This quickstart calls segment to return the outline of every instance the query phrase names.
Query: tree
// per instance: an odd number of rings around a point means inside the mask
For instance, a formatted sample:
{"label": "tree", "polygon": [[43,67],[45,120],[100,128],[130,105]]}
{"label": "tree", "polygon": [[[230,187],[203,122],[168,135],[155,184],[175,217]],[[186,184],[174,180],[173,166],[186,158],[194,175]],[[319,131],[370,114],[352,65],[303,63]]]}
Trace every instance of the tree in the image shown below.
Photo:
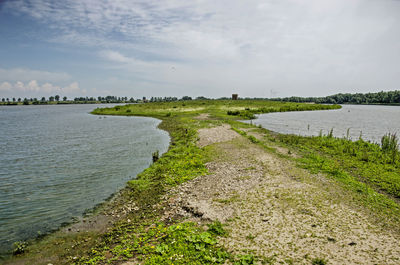
{"label": "tree", "polygon": [[63,98],[63,101],[67,101],[67,97],[65,95]]}
{"label": "tree", "polygon": [[57,95],[54,97],[57,102],[60,100],[60,96],[58,95]]}
{"label": "tree", "polygon": [[2,98],[2,102],[5,102],[5,98]]}
{"label": "tree", "polygon": [[18,102],[21,102],[21,98],[18,98]]}
{"label": "tree", "polygon": [[52,96],[50,96],[49,99],[50,102],[54,101],[55,98]]}
{"label": "tree", "polygon": [[12,101],[15,102],[16,100],[15,96],[14,98],[13,96]]}
{"label": "tree", "polygon": [[27,98],[24,98],[23,103],[23,105],[29,105],[29,102]]}
{"label": "tree", "polygon": [[41,99],[41,102],[45,102],[46,100],[45,96],[44,98],[43,96]]}

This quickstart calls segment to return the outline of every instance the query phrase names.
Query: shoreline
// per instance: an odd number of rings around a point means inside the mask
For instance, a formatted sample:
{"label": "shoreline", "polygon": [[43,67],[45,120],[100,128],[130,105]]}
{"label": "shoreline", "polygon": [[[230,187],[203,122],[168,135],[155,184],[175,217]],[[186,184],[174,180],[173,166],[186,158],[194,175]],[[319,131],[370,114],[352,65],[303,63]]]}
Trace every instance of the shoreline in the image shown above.
{"label": "shoreline", "polygon": [[[220,219],[216,213],[240,209],[240,201],[245,200],[249,206],[254,205],[245,194],[253,194],[247,191],[243,194],[243,189],[247,184],[250,191],[255,183],[259,186],[270,178],[263,179],[261,175],[266,174],[273,178],[276,171],[289,169],[294,171],[281,180],[286,184],[306,181],[317,178],[319,183],[322,177],[311,175],[293,165],[293,161],[302,155],[301,150],[296,150],[290,144],[286,145],[283,140],[291,136],[275,135],[257,127],[236,122],[230,115],[218,116],[222,112],[204,111],[199,113],[198,109],[189,113],[178,114],[168,105],[160,112],[151,112],[164,121],[159,125],[170,133],[171,139],[169,150],[155,163],[139,175],[137,180],[128,182],[127,187],[116,202],[110,203],[111,207],[115,206],[122,213],[126,212],[126,217],[121,219],[108,229],[106,235],[98,237],[99,241],[87,242],[83,239],[86,244],[94,246],[82,250],[82,243],[78,244],[82,254],[66,258],[67,263],[82,264],[89,261],[102,264],[111,259],[117,258],[121,263],[132,258],[130,252],[123,252],[133,246],[136,237],[131,238],[131,234],[147,238],[154,227],[158,227],[158,222],[175,229],[174,223],[186,228],[185,233],[196,233],[185,220],[193,221],[204,226],[219,219],[230,232],[225,240],[222,234],[215,237],[215,240],[220,240],[224,249],[218,249],[231,261],[251,259],[257,261],[270,259],[256,248],[254,253],[244,254],[239,246],[245,242],[255,247],[253,234],[236,237],[236,222],[229,217]],[[314,186],[328,198],[338,190],[345,191],[340,197],[345,201],[352,198],[348,203],[352,207],[364,207],[364,194],[355,194],[343,184],[338,183],[334,179],[329,180],[334,190],[327,186]],[[253,155],[265,157],[264,163],[269,163],[267,168],[261,167],[262,164],[244,164],[231,174],[238,175],[233,179],[228,179],[222,183],[214,181],[230,175],[217,173],[221,170],[225,171],[222,166],[226,163],[234,168],[238,166],[236,155],[240,157],[245,154],[251,162]],[[201,147],[197,147],[198,139],[213,139],[217,136],[228,134],[227,127],[221,132],[213,133],[213,128],[221,128],[222,124],[231,127],[237,137],[209,143]],[[141,259],[148,260],[161,257],[159,252],[152,250],[153,241],[148,241],[152,244],[136,247],[131,250]],[[336,260],[321,249],[317,256],[302,257],[309,262],[315,262],[319,260]],[[271,217],[254,218],[255,223],[263,226],[267,225]],[[138,107],[133,111],[128,112],[129,115],[147,115]],[[105,250],[101,247],[104,242],[111,242],[104,245],[115,244],[112,251]],[[105,111],[115,111],[121,115],[126,115],[126,107]],[[161,226],[156,230],[173,237],[179,235],[171,234]],[[280,202],[283,195],[277,190],[280,195],[270,202],[275,204]],[[310,210],[299,209],[299,216],[307,215]],[[199,192],[203,189],[210,192],[204,199]],[[254,233],[257,228],[250,226],[244,230]],[[235,247],[227,244],[235,236]],[[214,235],[210,227],[206,232],[214,239]],[[207,251],[213,251],[213,245],[206,244]],[[170,244],[172,256],[177,251]],[[196,252],[185,253],[188,259]],[[118,215],[118,211],[112,211],[107,214]],[[206,130],[205,137],[198,130]],[[280,260],[283,253],[273,258]],[[88,254],[90,249],[98,254]],[[274,168],[274,162],[282,166]],[[161,171],[165,178],[159,178]],[[280,213],[273,210],[272,215]],[[361,246],[352,248],[362,250]],[[366,219],[373,218],[364,214]],[[295,208],[299,206],[295,204],[290,206]],[[373,232],[366,229],[368,235]],[[339,243],[343,239],[335,238]],[[293,172],[299,177],[292,177]],[[295,261],[300,257],[292,257]],[[144,197],[137,197],[138,193]],[[319,233],[326,233],[324,229]],[[287,203],[285,198],[282,203]],[[183,165],[180,161],[186,161]],[[388,238],[388,242],[394,240]],[[229,191],[233,186],[234,190]],[[179,242],[180,238],[175,239]]]}

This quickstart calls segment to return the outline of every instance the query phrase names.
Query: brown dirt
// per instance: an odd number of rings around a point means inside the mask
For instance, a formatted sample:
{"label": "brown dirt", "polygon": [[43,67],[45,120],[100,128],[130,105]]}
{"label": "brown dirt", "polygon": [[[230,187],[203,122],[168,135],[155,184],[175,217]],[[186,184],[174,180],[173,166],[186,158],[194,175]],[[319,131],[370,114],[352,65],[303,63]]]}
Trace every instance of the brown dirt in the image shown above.
{"label": "brown dirt", "polygon": [[194,118],[194,119],[201,120],[206,120],[210,118],[210,114],[208,113],[203,113],[199,115]]}
{"label": "brown dirt", "polygon": [[199,146],[213,145],[215,149],[215,158],[207,166],[209,173],[186,183],[169,192],[166,197],[171,208],[165,215],[165,219],[181,216],[200,223],[217,220],[227,224],[226,228],[230,231],[229,236],[221,239],[222,245],[236,253],[250,252],[281,264],[311,264],[313,258],[323,258],[330,264],[400,264],[400,236],[387,230],[374,223],[370,216],[361,207],[350,204],[346,198],[346,193],[332,181],[320,175],[313,175],[304,170],[296,168],[291,162],[261,148],[229,129],[228,124],[217,127],[199,130]]}

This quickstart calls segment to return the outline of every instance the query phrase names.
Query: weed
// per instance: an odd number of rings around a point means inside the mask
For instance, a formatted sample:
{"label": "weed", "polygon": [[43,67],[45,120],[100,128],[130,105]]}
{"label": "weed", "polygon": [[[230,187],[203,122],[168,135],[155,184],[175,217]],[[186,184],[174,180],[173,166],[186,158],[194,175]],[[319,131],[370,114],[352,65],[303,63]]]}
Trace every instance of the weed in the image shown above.
{"label": "weed", "polygon": [[234,263],[234,265],[248,265],[255,264],[255,257],[251,254],[246,254],[244,255],[239,255],[237,260]]}
{"label": "weed", "polygon": [[348,128],[346,132],[346,139],[349,140],[350,140],[350,128]]}
{"label": "weed", "polygon": [[224,230],[222,223],[220,221],[216,221],[208,225],[208,232],[215,235],[220,236],[224,236],[228,233]]}
{"label": "weed", "polygon": [[251,135],[247,137],[249,138],[248,139],[253,143],[258,143],[259,141],[257,138]]}
{"label": "weed", "polygon": [[248,234],[246,237],[247,240],[252,241],[257,237],[251,234]]}
{"label": "weed", "polygon": [[389,154],[393,163],[395,163],[397,157],[399,152],[398,146],[399,146],[397,135],[395,134],[388,133],[383,136],[381,140],[381,145],[382,151]]}
{"label": "weed", "polygon": [[333,136],[333,128],[331,128],[331,129],[328,133],[327,137],[330,138],[334,137]]}
{"label": "weed", "polygon": [[219,202],[217,203],[228,204],[233,203],[238,201],[240,200],[240,196],[238,194],[234,194],[234,195],[226,199],[216,199],[213,201]]}
{"label": "weed", "polygon": [[312,260],[312,264],[315,265],[326,265],[327,263],[327,261],[325,259],[321,258],[315,258]]}
{"label": "weed", "polygon": [[27,243],[23,241],[18,241],[13,244],[13,249],[12,251],[13,255],[17,255],[25,253],[27,247]]}

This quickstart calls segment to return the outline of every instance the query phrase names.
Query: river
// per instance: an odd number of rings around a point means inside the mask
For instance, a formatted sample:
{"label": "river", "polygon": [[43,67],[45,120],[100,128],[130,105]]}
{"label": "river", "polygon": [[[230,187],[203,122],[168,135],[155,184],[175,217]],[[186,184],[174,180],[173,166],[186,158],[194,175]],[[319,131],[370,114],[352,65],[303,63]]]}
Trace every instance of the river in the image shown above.
{"label": "river", "polygon": [[85,211],[94,207],[125,186],[126,182],[133,178],[151,164],[152,152],[159,150],[161,154],[167,150],[170,139],[168,133],[156,128],[160,121],[152,118],[139,117],[97,116],[88,113],[96,107],[103,107],[111,105],[47,105],[42,106],[0,106],[0,254],[10,249],[13,242],[32,238],[59,228],[62,224],[82,215]]}
{"label": "river", "polygon": [[334,137],[347,137],[347,132],[349,132],[349,137],[353,140],[357,140],[360,136],[365,140],[380,143],[382,136],[387,133],[400,133],[400,106],[363,105],[342,105],[341,109],[335,110],[313,111],[272,113],[257,115],[257,119],[252,121],[253,124],[260,125],[265,128],[279,133],[300,135],[307,136],[315,136],[321,133],[325,135],[332,129]]}

